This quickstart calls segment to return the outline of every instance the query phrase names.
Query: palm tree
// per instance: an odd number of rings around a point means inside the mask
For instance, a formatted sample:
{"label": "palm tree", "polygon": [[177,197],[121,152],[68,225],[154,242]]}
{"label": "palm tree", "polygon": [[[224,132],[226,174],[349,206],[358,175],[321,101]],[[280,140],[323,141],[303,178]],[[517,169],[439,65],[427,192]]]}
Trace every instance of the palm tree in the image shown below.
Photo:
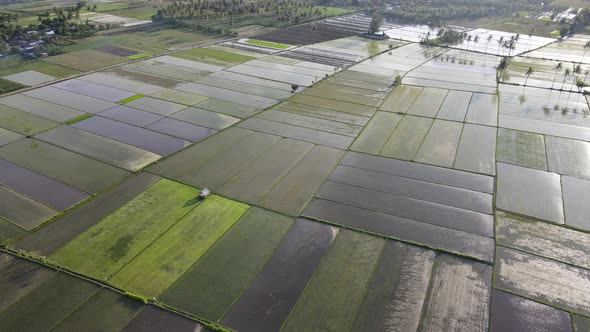
{"label": "palm tree", "polygon": [[568,68],[566,68],[564,72],[564,78],[562,83],[562,87],[560,91],[560,92],[558,99],[558,103],[560,99],[565,85],[565,82],[567,78],[571,73],[571,70]]}
{"label": "palm tree", "polygon": [[485,49],[484,53],[488,54],[487,53],[488,46],[490,42],[493,38],[493,36],[491,33],[487,38],[486,48]]}
{"label": "palm tree", "polygon": [[587,41],[584,46],[584,51],[583,56],[581,62],[582,63],[583,63],[585,55],[587,51],[590,47],[590,41]]}
{"label": "palm tree", "polygon": [[526,76],[523,88],[523,95],[526,87],[527,82],[531,74],[532,75],[534,73],[534,69],[531,67],[529,67],[525,74]]}
{"label": "palm tree", "polygon": [[497,69],[498,71],[498,80],[500,80],[503,76],[504,72],[508,67],[509,63],[509,59],[506,57],[502,57]]}
{"label": "palm tree", "polygon": [[582,70],[580,64],[576,65],[577,64],[573,64],[572,74],[575,83],[573,84],[570,85],[570,88],[567,101],[569,104],[569,99],[573,91],[574,84],[577,86],[578,79],[577,76],[582,73]]}
{"label": "palm tree", "polygon": [[498,54],[500,50],[500,49],[502,46],[504,41],[504,37],[502,36],[498,39],[497,44],[498,42]]}

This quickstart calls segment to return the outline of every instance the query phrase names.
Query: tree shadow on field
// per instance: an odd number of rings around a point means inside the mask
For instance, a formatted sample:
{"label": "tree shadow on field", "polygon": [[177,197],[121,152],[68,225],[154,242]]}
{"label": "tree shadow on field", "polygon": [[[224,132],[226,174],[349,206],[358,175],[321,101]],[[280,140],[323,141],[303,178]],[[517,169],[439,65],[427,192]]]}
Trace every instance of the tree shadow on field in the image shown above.
{"label": "tree shadow on field", "polygon": [[198,204],[201,200],[198,196],[195,197],[187,201],[183,206],[184,207],[186,207]]}

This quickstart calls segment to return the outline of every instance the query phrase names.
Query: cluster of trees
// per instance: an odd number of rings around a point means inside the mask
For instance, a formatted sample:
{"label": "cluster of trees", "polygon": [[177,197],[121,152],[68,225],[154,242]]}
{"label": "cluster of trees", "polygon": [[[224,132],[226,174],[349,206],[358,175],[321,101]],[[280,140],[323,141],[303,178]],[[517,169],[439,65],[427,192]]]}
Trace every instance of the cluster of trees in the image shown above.
{"label": "cluster of trees", "polygon": [[503,15],[512,15],[512,13],[522,11],[537,11],[542,9],[540,2],[532,0],[518,0],[516,1],[504,0],[411,0],[409,1],[404,1],[402,6],[394,7],[392,11],[385,11],[384,16],[389,19],[397,19],[435,26],[441,26],[446,21],[455,19],[474,18]]}
{"label": "cluster of trees", "polygon": [[[421,39],[420,43],[423,45],[436,46],[446,46],[455,45],[461,43],[466,39],[467,33],[448,28],[440,28],[437,33],[435,38],[431,38],[430,30],[425,37]],[[469,38],[471,39],[471,35]]]}
{"label": "cluster of trees", "polygon": [[227,22],[229,26],[233,25],[235,17],[244,17],[253,18],[265,16],[271,16],[280,22],[287,22],[295,24],[309,19],[322,17],[322,13],[319,9],[315,7],[313,2],[309,0],[258,0],[254,1],[234,0],[174,0],[169,4],[159,9],[152,18],[153,20],[176,24],[180,22],[194,21],[205,22]]}
{"label": "cluster of trees", "polygon": [[[0,53],[4,54],[8,53],[17,54],[21,52],[20,45],[23,43],[43,40],[43,45],[35,49],[35,54],[46,53],[50,55],[59,54],[65,52],[64,46],[72,43],[74,39],[84,38],[93,35],[96,31],[96,27],[87,21],[83,22],[76,22],[80,16],[80,11],[85,7],[85,3],[80,2],[75,5],[63,8],[54,8],[50,11],[38,15],[37,23],[33,23],[26,26],[22,26],[18,24],[18,14],[10,13],[0,13]],[[50,35],[46,35],[46,31],[50,31],[51,29],[54,33]]]}
{"label": "cluster of trees", "polygon": [[[587,80],[590,73],[590,69],[581,67],[588,50],[590,50],[590,40],[584,44],[584,53],[580,62],[581,63],[572,63],[571,68],[567,68],[563,62],[558,62],[554,67],[554,74],[550,90],[559,89],[559,94],[557,103],[553,106],[554,110],[560,110],[559,100],[561,100],[562,94],[564,91],[569,92],[566,104],[569,103],[569,99],[574,91],[574,86],[579,93],[577,97],[576,106],[581,96],[590,94],[590,92],[584,90],[584,88],[588,86]],[[503,57],[498,66],[498,79],[502,79],[503,75],[510,65],[510,57]],[[524,93],[530,76],[535,73],[534,67],[528,67],[525,73],[525,79],[523,87],[523,94],[521,97],[521,102],[524,102],[525,98]],[[547,104],[542,108],[546,111],[549,111],[549,99],[551,94],[548,94]],[[558,73],[563,72],[563,79],[559,82],[557,82]],[[560,108],[563,113],[567,113],[570,109],[566,106]],[[566,90],[566,85],[569,78],[570,78],[574,81]],[[576,107],[572,110],[576,111]]]}

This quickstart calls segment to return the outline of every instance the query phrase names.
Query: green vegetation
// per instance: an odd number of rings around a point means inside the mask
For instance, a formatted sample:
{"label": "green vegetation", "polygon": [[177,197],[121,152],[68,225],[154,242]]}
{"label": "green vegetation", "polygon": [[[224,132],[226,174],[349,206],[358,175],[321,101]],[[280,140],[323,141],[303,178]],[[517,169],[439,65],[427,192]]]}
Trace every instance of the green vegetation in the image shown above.
{"label": "green vegetation", "polygon": [[1,78],[0,79],[0,94],[6,93],[12,91],[20,89],[26,86],[24,86],[24,85]]}
{"label": "green vegetation", "polygon": [[150,56],[150,54],[146,53],[138,53],[133,55],[127,56],[127,59],[134,60],[141,59]]}
{"label": "green vegetation", "polygon": [[248,209],[247,205],[214,195],[202,202],[185,216],[175,225],[113,277],[111,282],[116,285],[150,297],[157,296],[167,288],[179,277],[213,245]]}
{"label": "green vegetation", "polygon": [[394,7],[393,10],[383,12],[384,17],[388,19],[408,21],[415,23],[427,24],[431,26],[440,26],[448,21],[456,19],[476,19],[484,17],[511,17],[515,12],[524,11],[541,11],[544,7],[539,3],[503,0],[498,1],[492,0],[471,1],[459,0],[420,0],[404,3],[400,6]]}
{"label": "green vegetation", "polygon": [[248,284],[258,270],[262,266],[283,237],[293,222],[290,218],[258,208],[253,208],[226,233],[202,258],[162,295],[161,299],[167,303],[184,311],[213,320],[218,320]]}
{"label": "green vegetation", "polygon": [[129,97],[120,100],[116,103],[123,104],[128,103],[141,98],[145,96],[142,94],[136,94]]}
{"label": "green vegetation", "polygon": [[198,189],[162,179],[118,210],[69,243],[51,256],[53,260],[82,273],[101,279],[110,279],[112,275],[118,271],[169,228],[176,223],[197,204],[195,199]]}
{"label": "green vegetation", "polygon": [[52,76],[60,78],[77,74],[81,72],[74,69],[40,60],[28,60],[18,56],[9,56],[0,59],[0,76],[5,76],[31,70],[43,73]]}
{"label": "green vegetation", "polygon": [[22,111],[6,106],[0,104],[0,127],[28,136],[36,134],[40,132],[54,128],[60,125],[59,123]]}
{"label": "green vegetation", "polygon": [[329,250],[326,254],[311,280],[298,300],[289,317],[282,327],[281,331],[347,331],[351,330],[357,308],[364,294],[365,288],[379,259],[380,253],[385,243],[382,239],[346,230],[341,229]]}
{"label": "green vegetation", "polygon": [[267,47],[283,49],[286,49],[292,46],[290,45],[289,45],[278,43],[271,42],[253,39],[249,39],[248,38],[247,43],[251,44],[256,45]]}
{"label": "green vegetation", "polygon": [[209,63],[217,65],[227,66],[241,63],[256,59],[256,58],[244,55],[219,50],[210,48],[194,48],[191,49],[172,54],[173,56],[189,60]]}
{"label": "green vegetation", "polygon": [[89,118],[93,116],[92,114],[84,114],[70,119],[64,122],[66,124],[70,125],[84,120]]}

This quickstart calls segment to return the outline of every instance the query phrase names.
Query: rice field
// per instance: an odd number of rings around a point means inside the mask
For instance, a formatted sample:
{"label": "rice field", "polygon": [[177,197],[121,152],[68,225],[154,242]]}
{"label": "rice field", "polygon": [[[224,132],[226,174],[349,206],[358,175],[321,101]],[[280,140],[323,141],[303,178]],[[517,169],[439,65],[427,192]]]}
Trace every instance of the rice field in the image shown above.
{"label": "rice field", "polygon": [[[522,33],[506,70],[497,72],[501,57],[509,54],[494,40],[515,35],[495,25],[466,31],[481,38],[452,47],[423,47],[417,42],[430,27],[384,23],[382,27],[390,39],[376,41],[358,36],[371,19],[357,14],[323,20],[321,34],[293,36],[288,29],[261,34],[246,40],[223,41],[206,47],[189,47],[201,38],[179,30],[176,41],[165,30],[137,31],[137,44],[119,42],[125,33],[93,37],[63,58],[51,57],[41,61],[51,68],[71,68],[75,72],[115,66],[53,83],[61,75],[33,67],[23,72],[6,72],[2,78],[40,87],[0,98],[0,331],[76,330],[121,331],[197,330],[276,331],[464,331],[529,330],[582,331],[590,317],[588,287],[590,242],[587,201],[590,197],[590,119],[584,88],[586,55],[574,46],[588,38],[578,35],[561,41]],[[126,57],[178,47],[179,51],[130,62]],[[198,193],[206,187],[212,194],[202,199]],[[131,11],[108,2],[112,11]],[[565,73],[579,62],[581,71]]]}

